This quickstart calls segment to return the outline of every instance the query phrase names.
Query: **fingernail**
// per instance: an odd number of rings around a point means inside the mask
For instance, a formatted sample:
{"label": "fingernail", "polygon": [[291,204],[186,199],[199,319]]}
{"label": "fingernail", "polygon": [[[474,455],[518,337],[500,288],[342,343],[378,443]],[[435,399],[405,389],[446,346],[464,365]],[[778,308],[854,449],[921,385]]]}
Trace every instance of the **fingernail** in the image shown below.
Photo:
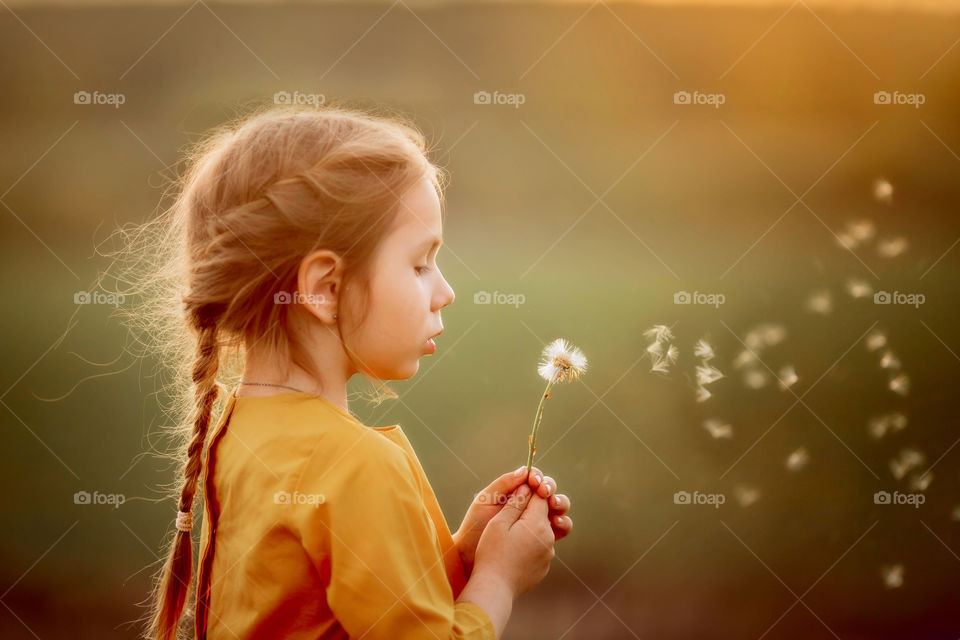
{"label": "fingernail", "polygon": [[538,484],[541,482],[541,476],[537,474],[538,475],[534,475],[534,479],[536,480]]}

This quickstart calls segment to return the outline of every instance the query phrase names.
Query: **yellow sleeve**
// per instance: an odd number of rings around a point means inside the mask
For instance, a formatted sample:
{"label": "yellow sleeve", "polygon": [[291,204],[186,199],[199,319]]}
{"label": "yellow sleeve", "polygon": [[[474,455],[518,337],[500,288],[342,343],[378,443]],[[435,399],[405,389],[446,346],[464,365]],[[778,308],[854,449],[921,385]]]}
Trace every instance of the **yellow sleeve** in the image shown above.
{"label": "yellow sleeve", "polygon": [[350,636],[374,640],[437,640],[458,639],[497,640],[490,616],[474,603],[454,603],[435,526],[422,500],[414,471],[402,450],[377,434],[363,434],[360,441],[333,465],[325,469],[308,465],[300,479],[301,491],[315,490],[325,496],[318,508],[298,510],[308,519],[300,530],[304,546],[321,571],[328,574],[327,605]]}

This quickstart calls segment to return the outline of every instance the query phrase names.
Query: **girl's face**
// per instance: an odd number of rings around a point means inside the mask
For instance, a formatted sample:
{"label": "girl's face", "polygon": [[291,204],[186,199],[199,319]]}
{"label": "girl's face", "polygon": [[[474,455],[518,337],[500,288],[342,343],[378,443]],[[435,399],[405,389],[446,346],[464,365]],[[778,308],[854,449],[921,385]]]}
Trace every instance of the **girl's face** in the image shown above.
{"label": "girl's face", "polygon": [[442,332],[441,309],[452,303],[456,295],[437,267],[436,257],[442,241],[442,223],[440,202],[432,183],[426,178],[403,197],[394,226],[378,247],[371,266],[366,318],[345,337],[349,354],[359,369],[368,375],[381,380],[411,378],[418,370],[420,357],[434,353],[436,348],[430,339]]}

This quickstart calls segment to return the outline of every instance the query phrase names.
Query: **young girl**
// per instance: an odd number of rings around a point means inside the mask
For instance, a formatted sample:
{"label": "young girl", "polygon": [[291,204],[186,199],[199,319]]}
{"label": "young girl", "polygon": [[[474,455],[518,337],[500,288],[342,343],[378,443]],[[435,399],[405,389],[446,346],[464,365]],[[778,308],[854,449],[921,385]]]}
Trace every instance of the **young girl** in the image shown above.
{"label": "young girl", "polygon": [[[349,413],[346,386],[359,373],[396,398],[380,381],[413,377],[423,356],[435,352],[434,338],[442,332],[441,310],[455,299],[435,262],[442,239],[442,170],[430,163],[420,131],[398,119],[341,108],[271,107],[216,130],[198,146],[161,234],[166,273],[177,285],[179,323],[191,341],[189,437],[183,448],[184,467],[174,539],[157,583],[147,638],[175,639],[188,598],[192,574],[192,513],[198,488],[204,495],[193,626],[198,640],[304,638],[499,638],[510,614],[513,600],[543,579],[554,555],[553,542],[570,532],[569,499],[556,493],[556,483],[537,469],[506,473],[477,495],[457,532],[451,533],[419,461],[399,425],[367,427]],[[230,375],[228,354],[237,355],[241,372],[226,391],[217,380]],[[214,429],[209,429],[220,391],[227,395]]]}

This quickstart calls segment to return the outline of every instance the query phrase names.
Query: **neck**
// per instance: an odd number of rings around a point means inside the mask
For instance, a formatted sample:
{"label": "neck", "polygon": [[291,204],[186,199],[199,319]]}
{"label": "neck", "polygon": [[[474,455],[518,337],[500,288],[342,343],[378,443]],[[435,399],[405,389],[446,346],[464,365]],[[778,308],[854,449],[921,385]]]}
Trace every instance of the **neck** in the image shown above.
{"label": "neck", "polygon": [[[255,351],[247,351],[242,381],[249,382],[280,384],[319,396],[349,413],[346,387],[349,378],[344,369],[337,367],[325,367],[323,380],[319,380],[297,365],[290,362],[287,371],[274,357]],[[291,391],[281,387],[253,385],[241,385],[236,393],[238,397],[252,397],[282,394]]]}

